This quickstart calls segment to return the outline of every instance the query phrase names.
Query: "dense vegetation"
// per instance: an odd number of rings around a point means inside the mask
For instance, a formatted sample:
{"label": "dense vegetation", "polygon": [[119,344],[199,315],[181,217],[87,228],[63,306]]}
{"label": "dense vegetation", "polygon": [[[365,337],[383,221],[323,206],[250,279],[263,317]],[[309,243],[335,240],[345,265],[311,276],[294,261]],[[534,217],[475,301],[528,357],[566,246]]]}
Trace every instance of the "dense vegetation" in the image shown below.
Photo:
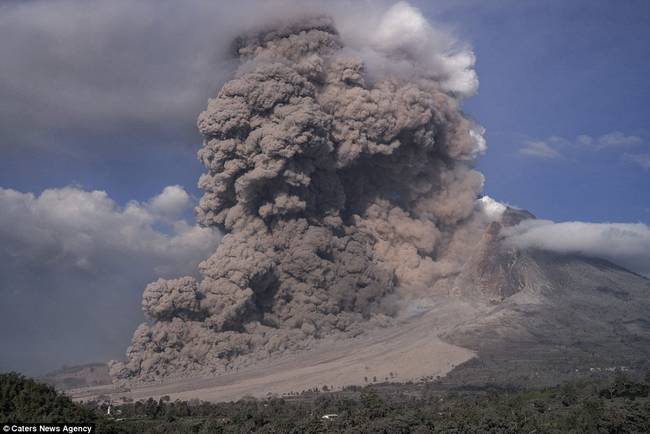
{"label": "dense vegetation", "polygon": [[75,403],[68,397],[58,392],[51,386],[38,382],[15,373],[0,374],[0,424],[27,422],[50,423],[91,423],[96,424],[97,429],[102,432],[122,432],[115,426],[115,422],[105,418],[93,408]]}
{"label": "dense vegetation", "polygon": [[[234,403],[211,403],[196,401],[170,401],[167,396],[161,399],[124,403],[112,409],[114,420],[105,416],[107,402],[93,402],[82,405],[74,403],[51,388],[15,374],[0,375],[0,421],[91,421],[98,424],[98,432],[155,433],[436,433],[629,433],[650,432],[650,374],[645,382],[634,381],[619,373],[613,379],[592,379],[541,390],[508,390],[493,388],[474,390],[443,390],[434,384],[406,385],[391,384],[349,388],[342,392],[316,393],[312,392],[286,398],[244,399]],[[333,419],[322,419],[325,414],[337,414]]]}
{"label": "dense vegetation", "polygon": [[24,422],[28,421],[43,422],[64,422],[73,420],[82,423],[93,423],[96,419],[95,413],[91,410],[75,404],[67,397],[59,393],[51,387],[34,381],[14,373],[0,375],[0,422]]}

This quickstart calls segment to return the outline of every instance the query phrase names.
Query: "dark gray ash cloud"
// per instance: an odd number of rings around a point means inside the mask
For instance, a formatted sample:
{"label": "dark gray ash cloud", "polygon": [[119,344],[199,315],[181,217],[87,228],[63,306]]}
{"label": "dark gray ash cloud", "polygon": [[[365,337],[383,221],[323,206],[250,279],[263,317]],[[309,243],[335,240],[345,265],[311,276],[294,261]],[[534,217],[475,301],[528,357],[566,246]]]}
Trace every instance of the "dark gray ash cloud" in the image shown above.
{"label": "dark gray ash cloud", "polygon": [[370,325],[391,322],[385,296],[397,292],[425,291],[441,279],[458,272],[463,261],[457,245],[475,219],[476,199],[483,185],[483,176],[471,168],[474,157],[485,149],[480,128],[461,114],[459,102],[476,88],[471,51],[450,51],[449,40],[438,35],[415,8],[400,2],[384,12],[374,27],[358,21],[367,33],[350,35],[349,42],[330,16],[307,14],[272,20],[255,32],[245,32],[232,43],[240,63],[238,70],[209,103],[197,122],[205,141],[198,157],[207,169],[198,184],[205,192],[197,208],[197,220],[204,225],[221,229],[226,235],[214,254],[200,265],[201,279],[186,278],[156,281],[145,288],[142,307],[150,320],[136,330],[125,362],[112,363],[112,372],[119,379],[155,380],[165,376],[217,373],[278,352],[307,348],[316,338],[357,335]]}

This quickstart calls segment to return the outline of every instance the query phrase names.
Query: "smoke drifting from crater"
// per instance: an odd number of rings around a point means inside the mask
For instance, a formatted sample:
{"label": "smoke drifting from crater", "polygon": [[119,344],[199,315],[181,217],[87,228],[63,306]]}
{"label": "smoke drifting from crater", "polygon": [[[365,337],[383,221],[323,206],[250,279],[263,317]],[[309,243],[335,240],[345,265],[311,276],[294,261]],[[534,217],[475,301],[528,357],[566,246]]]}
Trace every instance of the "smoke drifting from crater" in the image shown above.
{"label": "smoke drifting from crater", "polygon": [[137,328],[125,362],[112,364],[112,373],[119,378],[155,379],[162,376],[220,372],[251,360],[282,351],[309,348],[315,340],[327,336],[354,336],[370,326],[390,322],[389,294],[423,291],[459,269],[457,240],[465,240],[484,177],[472,168],[472,159],[485,148],[480,128],[459,111],[460,99],[477,88],[471,52],[431,41],[442,41],[416,9],[403,2],[388,10],[374,33],[356,37],[348,47],[329,16],[311,16],[275,24],[235,39],[232,49],[242,62],[233,79],[225,84],[197,121],[205,143],[197,155],[208,171],[198,180],[204,194],[197,209],[198,223],[219,228],[226,234],[215,253],[200,265],[201,281],[188,277],[154,282],[145,289],[142,306],[150,321]]}

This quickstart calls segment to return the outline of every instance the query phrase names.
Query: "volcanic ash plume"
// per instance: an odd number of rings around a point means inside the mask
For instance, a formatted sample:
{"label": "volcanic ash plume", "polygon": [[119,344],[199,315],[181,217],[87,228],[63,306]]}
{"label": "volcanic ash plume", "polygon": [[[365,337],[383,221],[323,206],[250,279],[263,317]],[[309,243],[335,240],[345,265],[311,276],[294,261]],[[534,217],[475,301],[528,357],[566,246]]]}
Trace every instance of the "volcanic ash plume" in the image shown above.
{"label": "volcanic ash plume", "polygon": [[163,376],[217,373],[275,353],[309,348],[317,338],[354,336],[370,326],[389,323],[392,311],[385,296],[425,290],[450,272],[450,260],[441,261],[461,226],[470,219],[484,178],[470,167],[473,157],[483,146],[479,131],[458,109],[460,96],[446,87],[451,78],[444,69],[418,67],[419,59],[400,47],[369,47],[387,62],[408,62],[413,66],[407,75],[386,71],[383,78],[366,70],[361,49],[346,48],[330,18],[311,18],[238,38],[233,46],[242,63],[233,79],[226,84],[199,117],[198,126],[205,139],[198,156],[207,170],[198,183],[205,192],[196,211],[200,224],[219,227],[226,235],[214,254],[200,265],[201,280],[189,277],[153,282],[144,291],[143,308],[150,321],[138,327],[124,363],[113,362],[112,371],[116,377],[152,380]]}

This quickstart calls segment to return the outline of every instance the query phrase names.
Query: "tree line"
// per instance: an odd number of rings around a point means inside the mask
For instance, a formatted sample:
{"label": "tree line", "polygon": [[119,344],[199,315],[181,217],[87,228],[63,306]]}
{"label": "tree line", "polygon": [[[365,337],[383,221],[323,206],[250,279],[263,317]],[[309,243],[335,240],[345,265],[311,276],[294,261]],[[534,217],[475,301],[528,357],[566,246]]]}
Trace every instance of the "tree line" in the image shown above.
{"label": "tree line", "polygon": [[386,433],[394,434],[407,433],[629,433],[650,432],[650,378],[633,380],[621,372],[608,379],[588,379],[537,390],[524,390],[489,388],[442,390],[434,384],[419,385],[415,394],[413,385],[398,384],[352,387],[336,392],[307,392],[282,398],[272,397],[265,399],[248,398],[228,403],[212,403],[201,401],[172,401],[167,397],[112,405],[110,417],[106,415],[108,402],[99,400],[81,404],[74,402],[51,387],[14,373],[0,375],[0,422],[89,422],[97,424],[97,432],[122,433]]}

